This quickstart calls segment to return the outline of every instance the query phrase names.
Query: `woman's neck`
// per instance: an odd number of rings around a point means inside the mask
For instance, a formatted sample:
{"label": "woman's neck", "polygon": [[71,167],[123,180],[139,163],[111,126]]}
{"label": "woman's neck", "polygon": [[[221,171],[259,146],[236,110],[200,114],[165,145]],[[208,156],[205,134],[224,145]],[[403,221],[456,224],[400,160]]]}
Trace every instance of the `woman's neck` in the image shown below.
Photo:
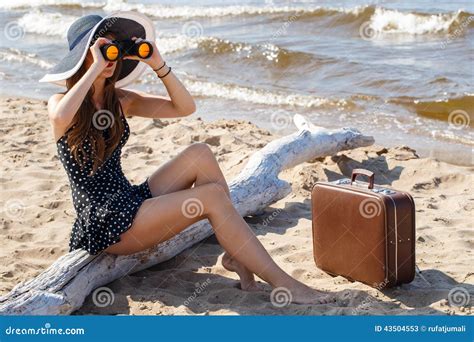
{"label": "woman's neck", "polygon": [[105,78],[100,78],[99,76],[93,84],[94,86],[94,93],[92,96],[93,102],[97,109],[101,109],[103,106],[104,95],[105,89]]}

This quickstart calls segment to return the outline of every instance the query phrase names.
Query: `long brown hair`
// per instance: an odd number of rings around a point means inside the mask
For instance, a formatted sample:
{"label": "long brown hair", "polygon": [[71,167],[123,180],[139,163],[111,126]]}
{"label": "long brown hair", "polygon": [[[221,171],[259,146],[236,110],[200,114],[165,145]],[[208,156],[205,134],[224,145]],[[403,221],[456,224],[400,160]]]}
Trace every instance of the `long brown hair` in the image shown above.
{"label": "long brown hair", "polygon": [[[68,133],[67,138],[67,142],[74,158],[81,168],[84,168],[88,163],[92,162],[92,167],[89,175],[93,175],[104,161],[109,158],[119,143],[124,131],[124,125],[121,119],[119,98],[115,88],[115,84],[120,74],[122,62],[119,58],[113,75],[105,80],[103,109],[97,111],[93,102],[92,97],[94,93],[94,86],[92,85],[85,97],[72,122],[71,129]],[[71,77],[66,81],[67,93],[83,76],[87,70],[86,61],[84,61],[79,70]],[[90,143],[91,151],[85,149],[85,143],[87,139]],[[106,128],[109,134],[107,140],[102,134]]]}

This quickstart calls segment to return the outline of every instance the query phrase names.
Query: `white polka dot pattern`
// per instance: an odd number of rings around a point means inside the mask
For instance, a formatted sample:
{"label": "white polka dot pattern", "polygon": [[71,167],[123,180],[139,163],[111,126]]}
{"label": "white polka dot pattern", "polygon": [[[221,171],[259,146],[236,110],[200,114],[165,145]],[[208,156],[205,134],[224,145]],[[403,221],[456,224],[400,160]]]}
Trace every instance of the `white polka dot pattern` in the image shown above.
{"label": "white polka dot pattern", "polygon": [[[67,133],[57,141],[58,155],[67,173],[71,187],[72,199],[77,216],[73,225],[69,245],[69,252],[79,248],[87,250],[90,254],[95,255],[109,246],[120,241],[120,235],[131,227],[134,218],[143,201],[152,197],[148,184],[148,178],[142,183],[138,185],[132,185],[124,175],[121,164],[121,152],[122,148],[128,140],[131,131],[125,117],[121,112],[121,117],[125,127],[124,133],[117,147],[110,157],[99,167],[94,175],[89,176],[92,166],[92,161],[88,162],[82,170],[71,154],[67,141]],[[90,142],[86,139],[84,147],[85,152],[91,151]]]}

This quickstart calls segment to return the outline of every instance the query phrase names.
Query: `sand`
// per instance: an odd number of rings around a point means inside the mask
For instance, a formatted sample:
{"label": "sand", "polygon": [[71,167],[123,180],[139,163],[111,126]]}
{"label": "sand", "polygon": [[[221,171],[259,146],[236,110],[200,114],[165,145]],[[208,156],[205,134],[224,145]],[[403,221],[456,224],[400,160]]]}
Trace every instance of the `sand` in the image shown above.
{"label": "sand", "polygon": [[[245,315],[254,314],[277,315],[285,314],[298,315],[472,314],[472,300],[463,307],[451,306],[447,295],[452,288],[461,287],[474,294],[474,275],[472,266],[474,193],[473,188],[473,167],[454,166],[431,158],[419,158],[414,150],[406,146],[390,148],[376,145],[367,148],[360,148],[300,165],[281,174],[281,178],[292,182],[293,193],[271,206],[261,215],[247,219],[252,229],[279,265],[293,276],[313,287],[339,293],[336,304],[317,306],[291,304],[282,308],[272,305],[269,299],[270,287],[264,283],[264,291],[251,293],[239,290],[236,274],[226,271],[220,264],[223,252],[214,236],[166,262],[140,272],[126,276],[107,285],[114,293],[114,304],[103,308],[95,306],[90,295],[77,314],[188,315]],[[0,237],[2,247],[0,251],[0,294],[5,296],[17,283],[34,277],[68,251],[69,234],[75,215],[66,173],[58,159],[44,101],[18,98],[4,98],[0,100],[1,160],[0,175],[2,190],[0,200],[1,220]],[[351,282],[341,277],[333,277],[316,268],[312,255],[310,192],[313,182],[320,180],[332,180],[347,176],[354,167],[364,167],[377,173],[376,183],[411,192],[416,202],[417,242],[417,263],[422,272],[411,284],[388,290],[379,291],[357,282]],[[193,142],[207,142],[217,157],[228,181],[238,173],[251,153],[276,137],[248,122],[231,120],[205,122],[194,115],[185,119],[159,120],[128,118],[132,133],[122,155],[123,170],[132,183],[140,183],[161,164]]]}

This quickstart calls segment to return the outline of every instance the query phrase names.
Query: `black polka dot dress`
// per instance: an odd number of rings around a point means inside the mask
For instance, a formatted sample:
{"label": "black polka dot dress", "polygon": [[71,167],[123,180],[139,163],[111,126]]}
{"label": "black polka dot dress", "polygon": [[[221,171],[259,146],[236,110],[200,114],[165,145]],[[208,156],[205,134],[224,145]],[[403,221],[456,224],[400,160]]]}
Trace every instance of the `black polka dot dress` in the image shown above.
{"label": "black polka dot dress", "polygon": [[[77,215],[72,228],[69,245],[69,252],[81,248],[87,250],[90,254],[95,255],[110,246],[120,241],[120,235],[131,227],[134,218],[139,208],[144,201],[152,196],[148,183],[148,178],[142,183],[138,185],[132,185],[123,174],[121,163],[121,151],[130,136],[130,129],[125,116],[121,112],[121,117],[125,127],[123,136],[112,155],[104,162],[99,167],[94,175],[89,175],[92,165],[92,161],[88,162],[82,170],[71,154],[67,141],[67,132],[57,142],[58,155],[67,173],[71,187],[73,203]],[[86,140],[84,148],[86,152],[90,150],[90,143]],[[104,130],[104,137],[107,137],[108,130]]]}

